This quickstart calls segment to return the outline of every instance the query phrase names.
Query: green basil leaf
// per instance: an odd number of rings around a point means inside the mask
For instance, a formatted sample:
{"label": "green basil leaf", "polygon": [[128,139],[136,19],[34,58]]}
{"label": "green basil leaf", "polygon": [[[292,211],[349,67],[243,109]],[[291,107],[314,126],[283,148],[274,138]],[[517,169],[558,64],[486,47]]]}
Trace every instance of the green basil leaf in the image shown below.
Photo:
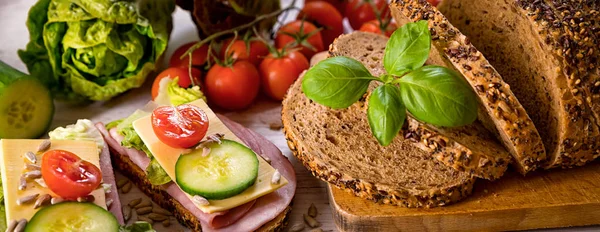
{"label": "green basil leaf", "polygon": [[477,97],[467,82],[457,73],[449,69],[438,66],[425,66],[409,73],[395,82],[400,84],[401,97],[408,110],[417,119],[438,126],[456,127],[471,124],[477,117],[477,112],[478,106]]}
{"label": "green basil leaf", "polygon": [[431,44],[431,36],[427,25],[427,21],[422,20],[415,23],[409,23],[396,30],[391,36],[387,43],[384,56],[384,66],[388,74],[400,76],[412,70],[415,70],[420,67],[423,66],[429,55]]}
{"label": "green basil leaf", "polygon": [[406,118],[406,109],[402,102],[400,90],[395,86],[390,84],[386,84],[378,87],[372,92],[368,102],[368,121],[373,134],[381,145],[385,146],[389,145],[398,134]]}
{"label": "green basil leaf", "polygon": [[320,104],[336,109],[348,107],[360,99],[365,94],[371,80],[380,80],[372,76],[368,70],[358,61],[347,57],[340,56],[326,59],[322,61],[306,72],[302,82],[302,89],[308,98]]}

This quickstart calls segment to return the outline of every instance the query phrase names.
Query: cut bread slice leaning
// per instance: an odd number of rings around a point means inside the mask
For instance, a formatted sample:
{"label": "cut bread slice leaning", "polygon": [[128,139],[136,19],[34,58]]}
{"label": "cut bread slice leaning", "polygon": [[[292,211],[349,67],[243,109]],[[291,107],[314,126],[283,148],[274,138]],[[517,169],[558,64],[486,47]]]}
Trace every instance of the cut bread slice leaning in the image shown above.
{"label": "cut bread slice leaning", "polygon": [[[430,154],[446,165],[461,171],[466,171],[478,177],[493,180],[502,176],[511,160],[510,154],[478,121],[471,125],[455,128],[445,128],[432,126],[418,121],[409,114],[401,136],[410,141],[416,147]],[[386,73],[382,63],[384,51],[388,38],[384,36],[371,33],[359,32],[354,32],[347,35],[343,35],[336,39],[330,49],[330,56],[346,56],[357,60],[364,64],[374,76],[379,76]]]}
{"label": "cut bread slice leaning", "polygon": [[392,15],[399,25],[426,19],[432,36],[432,46],[428,63],[447,67],[458,71],[471,85],[478,96],[481,104],[478,118],[488,130],[492,131],[510,152],[515,159],[514,165],[518,171],[524,174],[541,166],[547,161],[546,153],[540,136],[535,126],[523,107],[512,92],[509,86],[483,56],[458,29],[453,26],[439,11],[425,0],[393,0],[390,5]]}
{"label": "cut bread slice leaning", "polygon": [[454,25],[461,29],[482,52],[490,57],[490,61],[512,87],[514,92],[529,113],[543,138],[548,153],[550,157],[548,167],[566,167],[582,165],[600,156],[600,141],[598,127],[600,112],[600,77],[598,70],[600,51],[600,1],[543,1],[523,0],[516,1],[472,0],[446,0],[438,7]]}

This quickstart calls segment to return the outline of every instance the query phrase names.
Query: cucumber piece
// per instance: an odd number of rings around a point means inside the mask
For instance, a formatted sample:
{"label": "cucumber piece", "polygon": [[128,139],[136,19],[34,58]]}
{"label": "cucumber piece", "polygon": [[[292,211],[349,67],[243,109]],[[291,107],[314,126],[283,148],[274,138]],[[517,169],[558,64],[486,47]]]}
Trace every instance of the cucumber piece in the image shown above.
{"label": "cucumber piece", "polygon": [[53,205],[47,206],[38,211],[28,223],[24,232],[60,231],[75,231],[98,232],[118,232],[120,226],[114,215],[108,211],[92,203],[68,202],[63,202]]}
{"label": "cucumber piece", "polygon": [[189,154],[182,155],[178,158],[175,169],[176,182],[182,190],[191,195],[198,195],[208,199],[224,199],[239,194],[254,184],[258,175],[258,168],[259,162],[256,154],[250,149],[244,145],[234,141],[224,139],[221,144],[214,143],[207,146],[211,149],[209,154],[204,157],[202,149],[196,150]]}
{"label": "cucumber piece", "polygon": [[37,79],[20,72],[0,61],[0,138],[18,138],[22,139],[29,138],[37,138],[43,135],[47,130],[51,124],[54,112],[54,105],[50,91]]}

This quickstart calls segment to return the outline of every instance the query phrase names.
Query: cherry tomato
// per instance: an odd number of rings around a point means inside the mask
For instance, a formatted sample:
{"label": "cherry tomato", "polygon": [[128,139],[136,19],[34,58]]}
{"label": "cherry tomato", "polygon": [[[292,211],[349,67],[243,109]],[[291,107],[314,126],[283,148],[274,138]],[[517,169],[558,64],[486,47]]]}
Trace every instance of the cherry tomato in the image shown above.
{"label": "cherry tomato", "polygon": [[50,190],[51,190],[56,194],[66,199],[74,199],[88,195],[99,186],[102,181],[102,173],[98,167],[91,163],[82,159],[78,156],[71,152],[63,150],[50,150],[43,154],[41,169],[43,179]]}
{"label": "cherry tomato", "polygon": [[308,2],[323,1],[327,2],[336,8],[341,15],[344,15],[345,8],[347,3],[347,0],[305,0],[305,4],[310,3]]}
{"label": "cherry tomato", "polygon": [[342,22],[343,18],[342,16],[334,6],[327,2],[323,1],[314,1],[310,2],[307,2],[302,10],[298,13],[298,19],[304,19],[312,23],[316,26],[323,29],[320,31],[323,41],[323,45],[327,46],[331,44],[334,40],[336,38],[343,33],[343,26]]}
{"label": "cherry tomato", "polygon": [[172,67],[165,70],[155,77],[153,84],[151,92],[152,96],[152,99],[155,99],[159,92],[159,85],[160,81],[164,78],[169,78],[173,79],[179,76],[178,82],[179,86],[183,88],[188,88],[193,86],[193,84],[200,85],[201,83],[201,75],[202,75],[201,71],[195,68],[191,68],[191,74],[192,72],[194,82],[193,83],[189,75],[189,71],[187,67]]}
{"label": "cherry tomato", "polygon": [[348,18],[349,22],[353,29],[357,29],[361,27],[365,23],[369,21],[377,19],[376,12],[377,11],[381,12],[381,18],[384,20],[389,20],[391,16],[390,15],[388,4],[386,0],[349,0],[348,4],[347,4],[345,13]]}
{"label": "cherry tomato", "polygon": [[373,20],[364,24],[360,27],[359,31],[368,32],[379,34],[383,34],[389,37],[391,36],[391,35],[397,28],[396,24],[393,22],[389,22],[385,30],[385,32],[382,32],[382,28],[380,26],[379,20]]}
{"label": "cherry tomato", "polygon": [[[181,59],[180,58],[189,48],[193,46],[196,42],[192,42],[181,46],[174,52],[170,59],[169,64],[170,67],[185,67],[189,66],[189,56],[185,56],[185,58]],[[209,45],[205,44],[192,52],[192,66],[201,66],[205,64],[207,59]]]}
{"label": "cherry tomato", "polygon": [[[294,48],[301,48],[300,52],[307,58],[311,57],[316,53],[324,50],[324,46],[321,34],[318,30],[316,26],[309,22],[298,20],[289,23],[285,25],[277,32],[275,40],[276,47],[280,49],[287,48],[285,49]],[[290,46],[292,47],[285,47]]]}
{"label": "cherry tomato", "polygon": [[271,54],[266,58],[265,58],[259,67],[259,69],[261,76],[261,84],[263,90],[267,95],[276,100],[282,100],[287,92],[288,89],[303,71],[309,68],[309,62],[302,54],[296,51],[290,52],[279,58]]}
{"label": "cherry tomato", "polygon": [[226,67],[216,64],[208,71],[205,81],[205,92],[209,100],[214,104],[222,108],[230,110],[238,110],[243,109],[252,104],[258,93],[260,86],[260,79],[259,74],[254,65],[247,61],[241,60],[234,62],[230,67]]}
{"label": "cherry tomato", "polygon": [[225,52],[229,45],[229,49],[226,56],[230,56],[234,59],[241,60],[247,60],[255,66],[259,65],[263,58],[269,54],[269,51],[267,47],[263,42],[254,40],[249,42],[249,51],[244,40],[235,40],[231,45],[231,39],[227,39],[223,44],[221,51],[221,57],[226,58]]}
{"label": "cherry tomato", "polygon": [[206,134],[209,126],[208,117],[202,109],[194,105],[188,104],[184,104],[176,107],[168,106],[159,107],[153,111],[151,118],[153,131],[159,139],[161,141],[169,146],[176,148],[189,148],[194,146],[199,143]]}

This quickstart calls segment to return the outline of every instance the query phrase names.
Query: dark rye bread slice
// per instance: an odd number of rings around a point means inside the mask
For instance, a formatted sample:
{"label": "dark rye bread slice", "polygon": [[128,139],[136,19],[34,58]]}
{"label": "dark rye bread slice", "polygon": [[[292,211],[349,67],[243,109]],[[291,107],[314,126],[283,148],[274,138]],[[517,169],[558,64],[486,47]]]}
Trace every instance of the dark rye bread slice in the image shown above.
{"label": "dark rye bread slice", "polygon": [[[410,114],[406,120],[407,125],[401,133],[405,139],[412,141],[413,145],[431,154],[443,163],[460,171],[466,171],[478,177],[493,180],[502,176],[511,160],[510,155],[484,127],[478,122],[471,125],[457,128],[440,128],[417,121]],[[350,34],[340,36],[330,47],[330,56],[346,56],[357,60],[364,64],[372,74],[378,76],[386,73],[382,63],[384,51],[388,38],[374,33],[355,32]],[[373,87],[378,83],[374,83]]]}
{"label": "dark rye bread slice", "polygon": [[509,84],[532,118],[544,140],[545,145],[550,158],[548,167],[567,167],[585,164],[599,156],[600,152],[598,125],[600,110],[600,77],[598,73],[600,26],[600,1],[564,1],[517,0],[506,1],[484,0],[447,0],[438,7],[453,24],[460,28],[482,52],[490,57],[490,61],[498,70]]}
{"label": "dark rye bread slice", "polygon": [[534,124],[519,101],[512,92],[509,86],[489,63],[483,55],[470,43],[469,39],[456,28],[434,7],[425,0],[393,0],[390,5],[392,15],[399,25],[426,19],[432,35],[432,53],[429,60],[432,64],[440,65],[455,69],[469,82],[478,95],[481,104],[479,118],[486,128],[493,132],[505,146],[515,159],[514,165],[520,173],[525,174],[543,165],[547,159],[545,149],[541,138]]}
{"label": "dark rye bread slice", "polygon": [[311,101],[303,93],[301,89],[302,76],[291,87],[283,102],[282,119],[286,138],[291,151],[313,175],[340,188],[353,193],[357,196],[379,203],[409,207],[433,207],[446,205],[461,200],[471,193],[476,178],[466,172],[457,171],[439,162],[427,152],[413,146],[413,142],[398,136],[386,147],[381,146],[371,134],[366,116],[365,98],[346,109],[334,110]]}

